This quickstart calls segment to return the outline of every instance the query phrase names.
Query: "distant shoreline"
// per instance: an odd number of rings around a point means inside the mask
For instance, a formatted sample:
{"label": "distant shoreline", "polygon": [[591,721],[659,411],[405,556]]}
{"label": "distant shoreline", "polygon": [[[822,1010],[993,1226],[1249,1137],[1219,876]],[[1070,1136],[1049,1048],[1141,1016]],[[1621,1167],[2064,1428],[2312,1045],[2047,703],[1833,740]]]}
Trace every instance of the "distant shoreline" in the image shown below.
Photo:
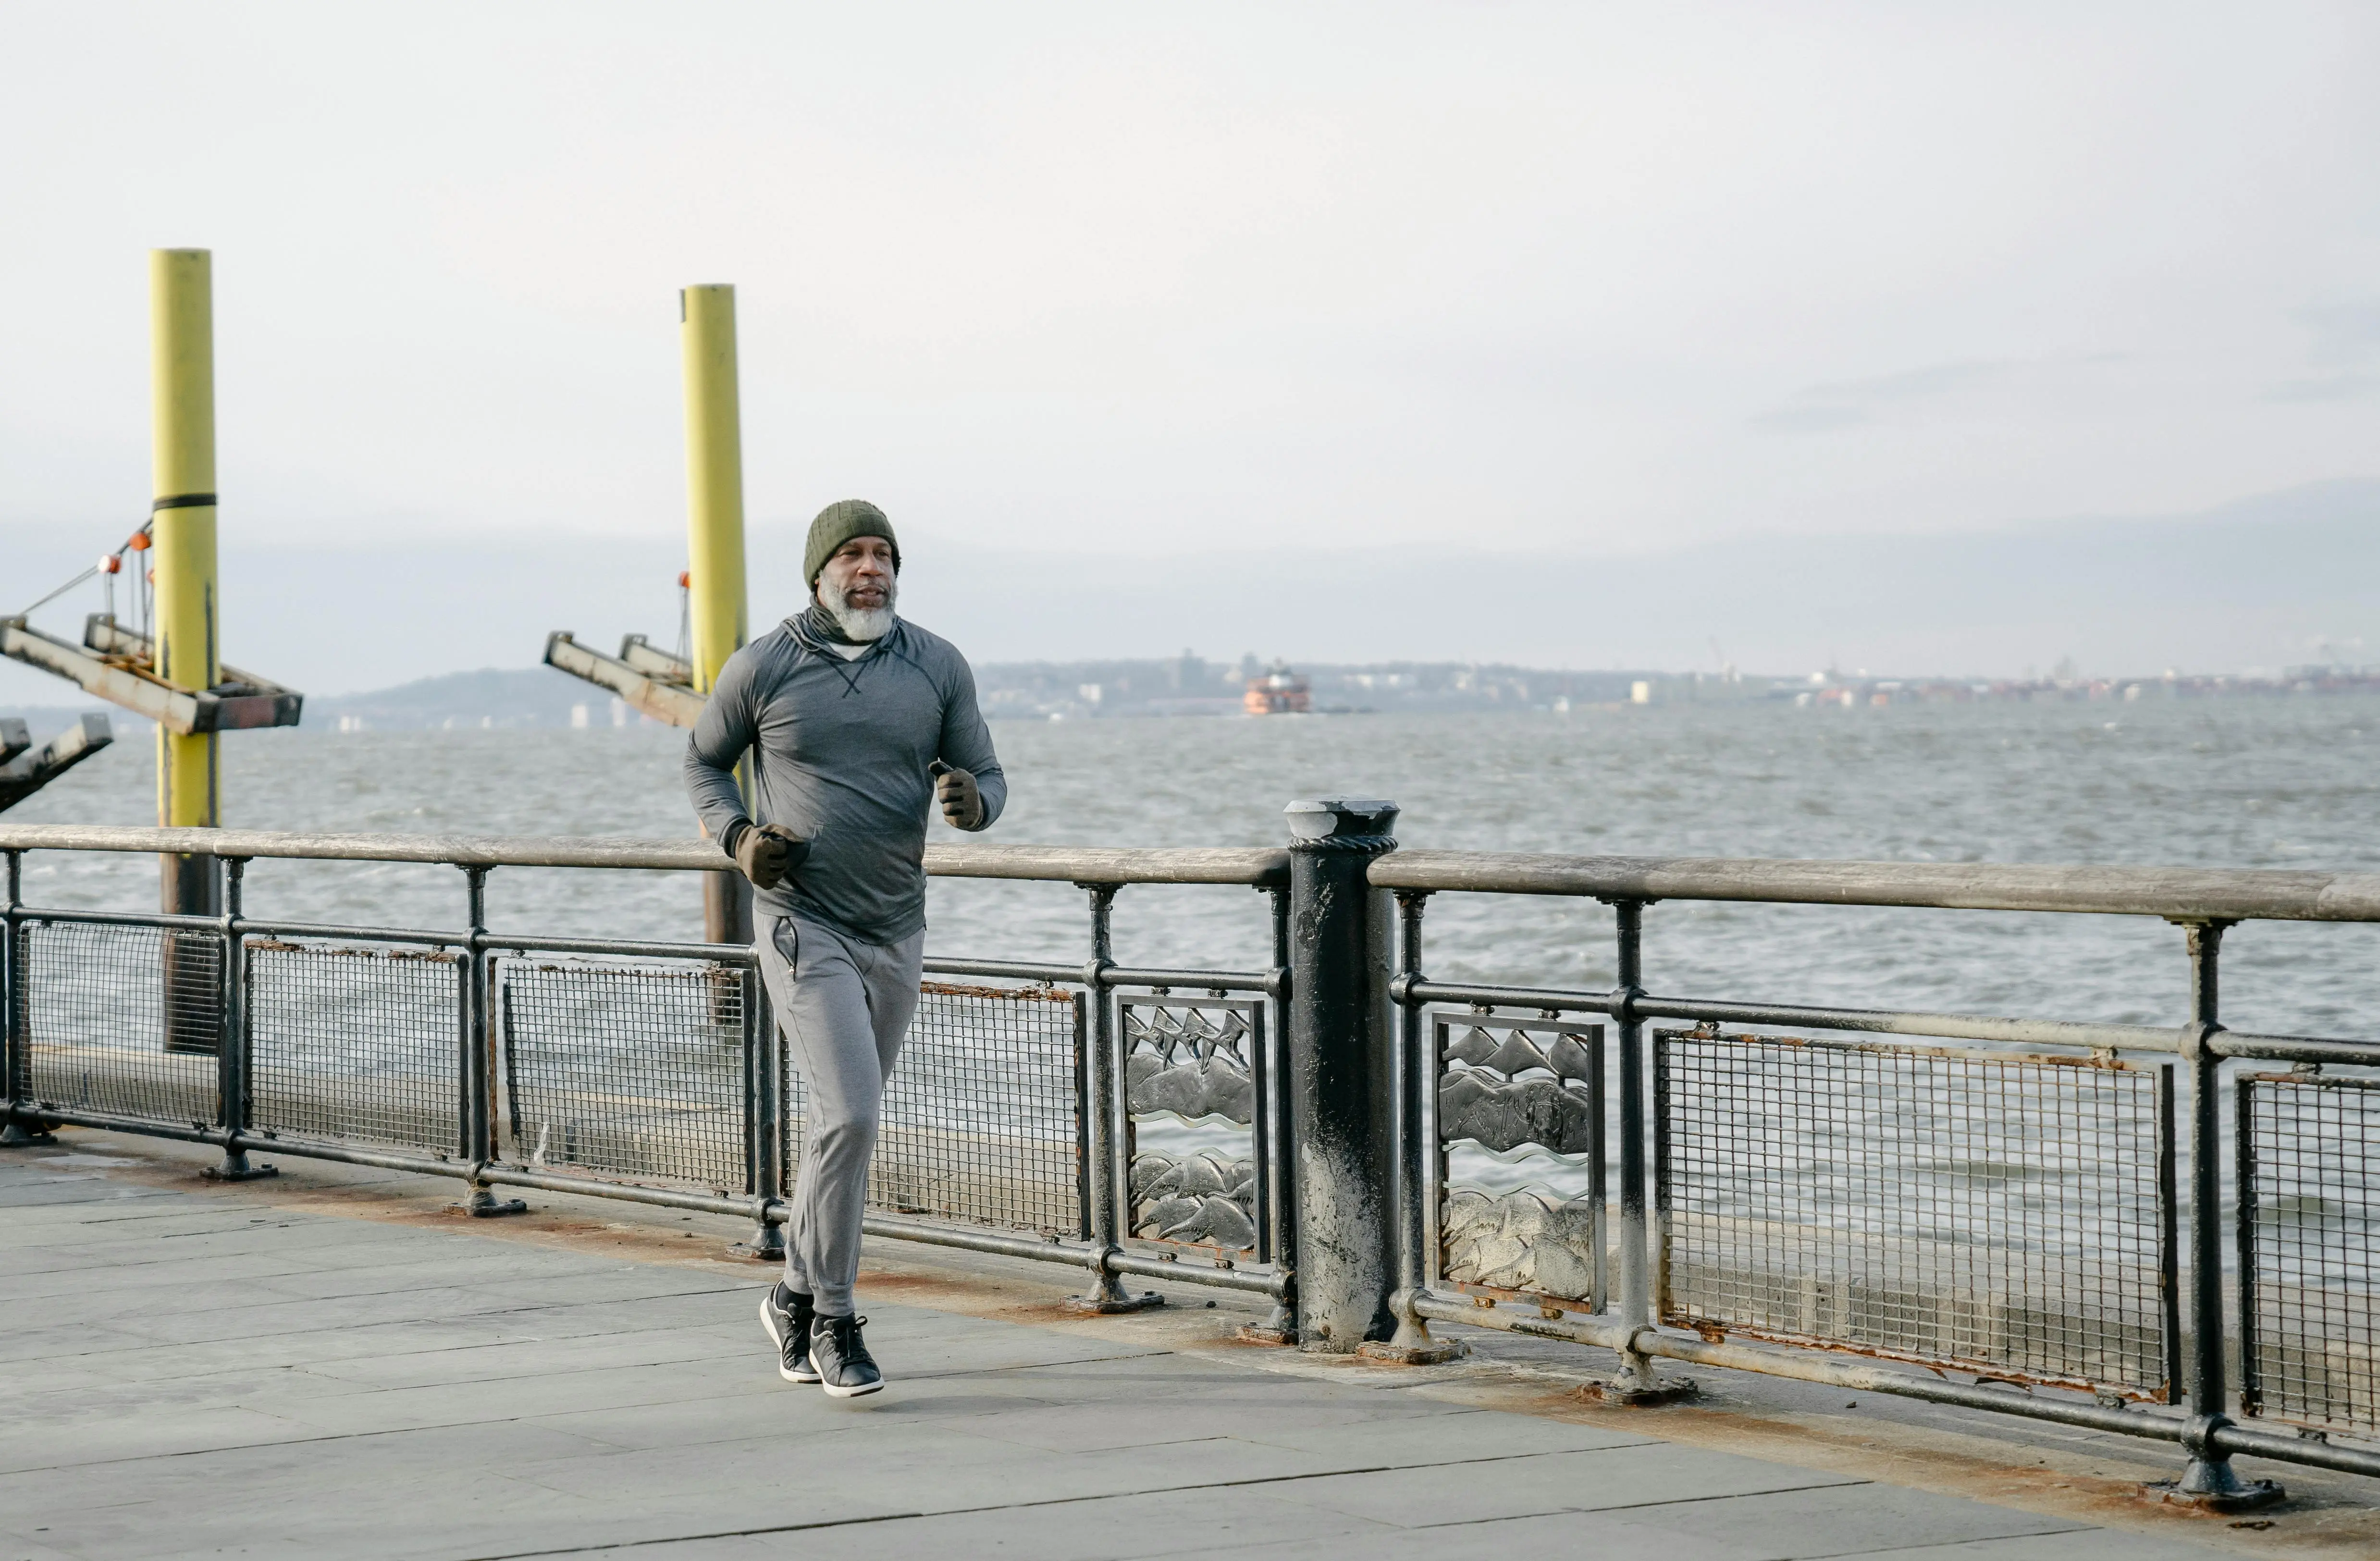
{"label": "distant shoreline", "polygon": [[[1912,705],[2037,704],[2133,707],[2149,702],[2380,696],[2380,668],[2293,668],[2281,674],[2006,680],[1839,676],[1799,679],[1702,673],[1582,673],[1447,663],[1389,671],[1314,666],[1314,718],[1388,715],[1583,714],[1687,708],[1862,708]],[[528,668],[450,675],[370,693],[310,697],[299,730],[313,732],[614,730],[645,723],[622,703],[548,668]],[[1067,680],[1076,669],[1039,664],[978,670],[985,715],[997,723],[1206,720],[1273,720],[1298,717],[1245,715],[1234,695],[1162,682],[1167,662],[1100,664],[1140,670],[1109,673],[1115,681]],[[0,706],[0,719],[23,719],[38,740],[94,709],[108,714],[121,739],[146,736],[150,722],[97,700]]]}

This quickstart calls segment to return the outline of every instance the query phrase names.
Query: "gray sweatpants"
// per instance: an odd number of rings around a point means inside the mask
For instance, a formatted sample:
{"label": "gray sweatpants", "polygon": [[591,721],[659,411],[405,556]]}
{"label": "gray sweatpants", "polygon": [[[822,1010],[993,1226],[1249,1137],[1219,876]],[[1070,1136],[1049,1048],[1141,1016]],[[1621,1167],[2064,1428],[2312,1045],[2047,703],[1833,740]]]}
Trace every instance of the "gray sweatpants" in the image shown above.
{"label": "gray sweatpants", "polygon": [[791,1042],[792,1062],[807,1088],[802,1152],[791,1194],[784,1282],[795,1291],[811,1294],[821,1315],[850,1315],[858,1265],[869,1166],[878,1133],[882,1094],[919,999],[923,929],[889,947],[865,943],[799,917],[779,916],[767,923],[758,942],[760,968],[779,1023]]}

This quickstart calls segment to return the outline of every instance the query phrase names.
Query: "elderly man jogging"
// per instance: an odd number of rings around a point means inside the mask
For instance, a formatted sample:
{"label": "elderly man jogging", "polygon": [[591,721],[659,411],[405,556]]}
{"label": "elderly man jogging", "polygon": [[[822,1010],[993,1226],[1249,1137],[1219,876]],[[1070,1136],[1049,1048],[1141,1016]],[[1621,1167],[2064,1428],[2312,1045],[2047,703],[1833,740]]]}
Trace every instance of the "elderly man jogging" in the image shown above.
{"label": "elderly man jogging", "polygon": [[[965,659],[947,642],[894,615],[900,552],[891,524],[874,504],[844,500],[823,510],[810,527],[804,559],[811,605],[729,658],[695,728],[683,768],[701,822],[752,881],[760,971],[808,1092],[805,1141],[793,1195],[784,1277],[761,1301],[761,1319],[779,1352],[781,1376],[844,1398],[878,1391],[883,1377],[865,1344],[854,1301],[868,1179],[884,1088],[919,998],[926,881],[921,861],[930,803],[960,829],[982,829],[999,817],[1006,790]],[[747,751],[755,755],[753,807],[748,815],[733,770]]]}

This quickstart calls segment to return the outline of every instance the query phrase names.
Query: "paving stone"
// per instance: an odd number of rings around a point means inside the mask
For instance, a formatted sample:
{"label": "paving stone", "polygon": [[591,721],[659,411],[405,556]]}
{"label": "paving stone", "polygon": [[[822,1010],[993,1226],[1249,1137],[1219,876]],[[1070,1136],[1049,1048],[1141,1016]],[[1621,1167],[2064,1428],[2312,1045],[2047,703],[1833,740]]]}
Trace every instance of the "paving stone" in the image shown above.
{"label": "paving stone", "polygon": [[2238,1554],[2219,1545],[2200,1545],[2176,1537],[2146,1535],[2095,1529],[2080,1529],[2058,1533],[1866,1552],[1862,1561],[2189,1561],[2195,1557],[2228,1556]]}
{"label": "paving stone", "polygon": [[1641,1506],[1656,1502],[1857,1483],[1849,1478],[1672,1444],[1646,1443],[1604,1449],[1444,1463],[1433,1468],[1341,1476],[1281,1486],[1282,1496],[1407,1527],[1420,1527],[1559,1512]]}
{"label": "paving stone", "polygon": [[1100,1448],[1122,1448],[1240,1436],[1293,1451],[1284,1437],[1300,1431],[1370,1424],[1409,1418],[1442,1419],[1445,1407],[1424,1400],[1370,1403],[1291,1398],[1268,1393],[1212,1393],[1196,1398],[1172,1398],[1152,1402],[1136,1396],[1096,1403],[1003,1411],[970,1419],[966,1427],[971,1433],[1051,1452],[1071,1453]]}
{"label": "paving stone", "polygon": [[1393,1529],[1243,1490],[1131,1495],[983,1513],[919,1518],[712,1542],[658,1545],[636,1553],[683,1561],[753,1561],[831,1553],[839,1561],[890,1561],[893,1558],[941,1555],[1034,1557],[1038,1561],[1106,1561],[1118,1556],[1169,1556],[1239,1544],[1291,1545],[1361,1555]]}
{"label": "paving stone", "polygon": [[1376,1419],[1354,1423],[1302,1427],[1253,1427],[1232,1433],[1246,1439],[1330,1456],[1366,1455],[1387,1464],[1496,1458],[1525,1454],[1588,1450],[1652,1444],[1656,1439],[1644,1434],[1491,1411],[1465,1410],[1454,1406],[1442,1406],[1454,1412],[1394,1420]]}
{"label": "paving stone", "polygon": [[1852,1554],[1897,1546],[1911,1533],[1926,1533],[1937,1543],[2050,1533],[2084,1527],[2071,1521],[1925,1492],[1873,1483],[1752,1496],[1726,1497],[1683,1502],[1631,1513],[1633,1520],[1677,1535],[1728,1543],[1762,1555],[1789,1556]]}

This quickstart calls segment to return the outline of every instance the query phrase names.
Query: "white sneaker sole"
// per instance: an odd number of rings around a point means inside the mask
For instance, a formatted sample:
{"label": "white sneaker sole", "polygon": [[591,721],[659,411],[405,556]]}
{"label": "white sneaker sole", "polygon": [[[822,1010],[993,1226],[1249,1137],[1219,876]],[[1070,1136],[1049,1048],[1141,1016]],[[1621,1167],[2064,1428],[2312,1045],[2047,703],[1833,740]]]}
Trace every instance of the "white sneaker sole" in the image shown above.
{"label": "white sneaker sole", "polygon": [[844,1386],[820,1383],[824,1392],[831,1397],[838,1398],[851,1398],[873,1394],[881,1390],[884,1385],[880,1376],[877,1381],[858,1386]]}
{"label": "white sneaker sole", "polygon": [[759,1304],[759,1313],[765,1331],[778,1352],[778,1370],[782,1380],[799,1385],[817,1385],[820,1380],[806,1351],[802,1365],[790,1371],[783,1365],[783,1340],[779,1333],[774,1308],[771,1304],[771,1292],[764,1292]]}

